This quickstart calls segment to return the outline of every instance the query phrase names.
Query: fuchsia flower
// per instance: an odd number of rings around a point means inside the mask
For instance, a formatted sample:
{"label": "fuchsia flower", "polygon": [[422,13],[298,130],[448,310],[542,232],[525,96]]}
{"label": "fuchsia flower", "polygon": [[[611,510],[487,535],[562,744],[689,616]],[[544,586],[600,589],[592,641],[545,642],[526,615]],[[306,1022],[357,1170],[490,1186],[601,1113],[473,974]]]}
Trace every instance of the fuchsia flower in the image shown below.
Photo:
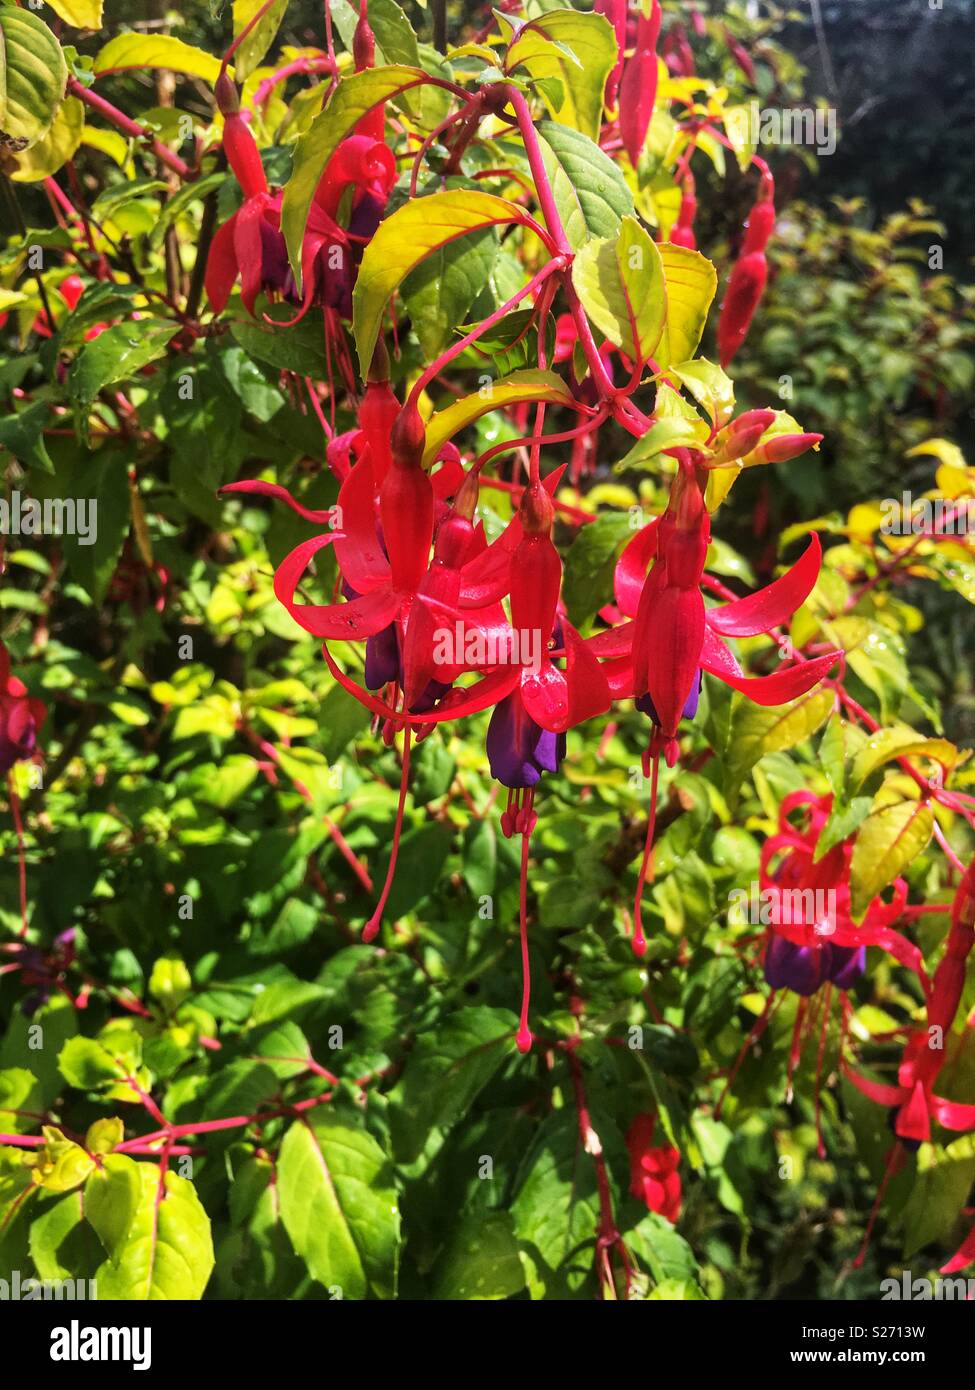
{"label": "fuchsia flower", "polygon": [[614,698],[632,697],[655,726],[645,757],[645,771],[652,777],[647,837],[635,900],[633,948],[641,956],[646,947],[640,906],[652,848],[659,753],[671,767],[679,755],[677,736],[680,720],[696,715],[702,675],[706,670],[759,705],[779,705],[809,691],[827,672],[841,653],[834,651],[765,676],[747,677],[722,638],[758,635],[786,622],[813,589],[821,566],[821,546],[815,534],[803,556],[786,574],[753,595],[707,609],[700,589],[710,540],[710,518],[703,498],[706,475],[693,450],[677,450],[679,468],[666,510],[635,535],[617,562],[614,584],[618,611],[630,620],[589,640],[590,653],[610,660],[606,673]]}
{"label": "fuchsia flower", "polygon": [[35,750],[38,732],[46,716],[46,708],[42,702],[28,697],[26,689],[20,680],[10,674],[8,652],[0,644],[0,773],[8,773],[17,761],[31,758]]}
{"label": "fuchsia flower", "polygon": [[932,1121],[951,1131],[964,1132],[975,1130],[975,1105],[947,1100],[934,1093],[934,1086],[948,1056],[945,1044],[960,1005],[965,981],[965,963],[975,943],[975,864],[974,860],[961,881],[953,903],[951,924],[943,956],[935,972],[928,997],[927,1027],[912,1034],[907,1041],[899,1069],[897,1086],[877,1083],[848,1069],[849,1078],[863,1094],[893,1110],[893,1129],[899,1140],[916,1144],[930,1140]]}
{"label": "fuchsia flower", "polygon": [[674,1225],[679,1219],[682,1195],[681,1179],[679,1174],[680,1152],[671,1145],[652,1146],[656,1117],[651,1114],[641,1114],[635,1118],[626,1135],[626,1143],[630,1158],[631,1183],[630,1194],[643,1201],[649,1210],[659,1214]]}
{"label": "fuchsia flower", "polygon": [[[382,141],[358,132],[342,142],[328,163],[312,202],[302,247],[302,295],[299,299],[280,225],[282,192],[270,192],[257,144],[240,111],[236,88],[225,72],[216,83],[217,104],[224,115],[223,149],[244,195],[243,205],[216,231],[207,261],[205,286],[213,313],[221,313],[238,278],[245,307],[252,316],[258,293],[299,304],[299,319],[313,303],[335,310],[340,316],[350,318],[352,291],[361,250],[377,228],[396,175],[394,155]],[[349,188],[354,189],[347,228],[337,221],[339,206]]]}
{"label": "fuchsia flower", "polygon": [[[398,810],[386,883],[363,936],[370,941],[379,929],[396,862],[407,789],[411,736],[424,737],[434,724],[492,708],[486,749],[492,772],[510,793],[500,823],[505,836],[522,835],[521,934],[525,982],[518,1046],[529,1047],[526,917],[528,842],[537,820],[533,799],[543,773],[557,770],[565,754],[565,731],[609,710],[614,699],[634,698],[657,725],[647,756],[675,758],[678,720],[695,712],[701,670],[710,671],[763,704],[778,704],[811,688],[835,660],[834,652],[766,677],[747,678],[719,637],[763,632],[785,620],[810,592],[820,569],[818,539],[792,570],[760,593],[706,612],[700,586],[710,532],[698,468],[686,450],[668,510],[635,537],[616,567],[616,596],[621,614],[633,620],[584,641],[559,607],[563,567],[552,537],[555,511],[552,498],[564,468],[528,482],[510,524],[490,546],[476,521],[478,471],[463,472],[452,444],[445,446],[429,474],[423,466],[425,431],[415,405],[400,408],[386,380],[369,381],[360,413],[360,430],[341,448],[343,477],[336,510],[342,527],[303,542],[283,560],[275,575],[275,594],[298,624],[324,641],[323,653],[334,678],[383,722],[386,740],[404,730],[404,755]],[[316,552],[333,544],[345,601],[320,604],[297,600],[298,588]],[[341,640],[365,643],[365,686],[338,667],[327,644]],[[280,497],[307,520],[330,522],[331,514],[308,511],[273,483],[239,482],[222,490]],[[752,448],[768,424],[765,411],[757,420],[742,417],[739,442]],[[447,656],[443,643],[445,623],[452,626],[454,640]],[[636,949],[644,949],[638,892]],[[467,687],[456,684],[467,673],[478,678]],[[639,883],[645,880],[652,827]]]}
{"label": "fuchsia flower", "polygon": [[[763,954],[764,975],[771,992],[730,1073],[725,1096],[748,1050],[766,1031],[783,990],[799,996],[787,1074],[787,1093],[791,1095],[792,1079],[804,1045],[817,1020],[810,1001],[822,991],[821,1027],[814,1093],[815,1117],[820,1155],[826,1154],[820,1126],[820,1092],[833,988],[840,991],[843,1035],[852,1011],[845,994],[857,984],[865,972],[867,946],[879,947],[918,976],[926,993],[929,987],[920,950],[891,927],[905,911],[908,885],[901,879],[895,880],[893,900],[888,904],[879,897],[873,898],[859,926],[851,917],[850,874],[854,838],[850,837],[829,848],[817,861],[818,842],[830,817],[833,798],[802,790],[787,796],[781,804],[778,833],[764,843],[760,863],[762,922],[768,921]],[[807,810],[806,826],[799,830],[790,818],[800,807]]]}

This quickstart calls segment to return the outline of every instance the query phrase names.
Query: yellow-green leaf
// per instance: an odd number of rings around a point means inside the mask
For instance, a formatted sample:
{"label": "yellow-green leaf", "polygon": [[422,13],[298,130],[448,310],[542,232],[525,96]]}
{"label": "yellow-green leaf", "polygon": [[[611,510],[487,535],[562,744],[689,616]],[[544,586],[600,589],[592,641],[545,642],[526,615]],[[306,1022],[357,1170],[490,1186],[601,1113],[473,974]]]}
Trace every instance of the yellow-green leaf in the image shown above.
{"label": "yellow-green leaf", "polygon": [[63,96],[67,79],[67,66],[60,46],[51,30],[35,15],[25,8],[3,7],[0,11],[0,146],[16,152],[29,148],[43,138],[54,119]]}
{"label": "yellow-green leaf", "polygon": [[200,78],[214,83],[220,71],[220,59],[172,35],[123,33],[110,40],[99,52],[94,62],[94,72],[98,74],[135,68],[164,69]]}
{"label": "yellow-green leaf", "polygon": [[[275,0],[266,13],[258,22],[237,49],[234,54],[238,81],[243,82],[260,63],[273,41],[287,9],[288,0]],[[233,0],[233,30],[236,38],[262,7],[266,0]]]}
{"label": "yellow-green leaf", "polygon": [[339,84],[328,104],[298,141],[294,149],[292,172],[284,189],[281,212],[281,224],[295,278],[300,284],[302,243],[311,203],[326,165],[342,140],[352,133],[363,116],[374,107],[425,80],[426,74],[420,69],[403,65],[372,68],[346,77]]}
{"label": "yellow-green leaf", "polygon": [[37,1151],[36,1160],[32,1168],[32,1180],[37,1185],[51,1192],[67,1192],[85,1182],[95,1166],[93,1159],[81,1146],[67,1139],[60,1130],[52,1126],[41,1126],[45,1144]]}
{"label": "yellow-green leaf", "polygon": [[404,205],[382,223],[366,248],[359,270],[353,297],[353,330],[363,375],[368,371],[383,315],[390,297],[409,271],[436,249],[464,235],[488,226],[524,220],[524,213],[517,205],[494,195],[463,189],[454,189],[416,199]]}
{"label": "yellow-green leaf", "polygon": [[103,16],[103,0],[46,0],[52,10],[69,25],[79,29],[96,30],[101,27]]}
{"label": "yellow-green leaf", "polygon": [[836,698],[830,689],[814,689],[808,693],[780,707],[765,707],[754,704],[741,694],[735,696],[728,745],[728,784],[730,792],[734,794],[744,774],[767,754],[791,749],[806,739],[827,720],[833,708]]}
{"label": "yellow-green leaf", "polygon": [[75,153],[81,143],[85,120],[85,110],[82,102],[77,97],[69,97],[62,102],[48,131],[41,139],[16,157],[16,167],[10,175],[14,182],[38,182],[56,173]]}
{"label": "yellow-green leaf", "polygon": [[488,412],[521,402],[545,402],[558,405],[571,405],[574,399],[566,383],[554,372],[530,369],[513,373],[492,383],[483,390],[459,399],[445,409],[435,414],[427,425],[424,463],[428,465],[432,463],[443,444],[468,425]]}
{"label": "yellow-green leaf", "polygon": [[606,80],[617,60],[617,47],[612,27],[603,16],[593,13],[581,13],[567,8],[549,12],[523,26],[507,50],[506,71],[521,67],[535,79],[556,78],[561,87],[562,99],[556,106],[551,87],[541,85],[539,90],[553,117],[598,141]]}
{"label": "yellow-green leaf", "polygon": [[698,252],[665,242],[659,249],[665,276],[666,308],[666,323],[655,354],[659,366],[663,368],[673,363],[684,363],[693,357],[701,338],[717,286],[717,275],[713,263]]}
{"label": "yellow-green leaf", "polygon": [[658,247],[634,217],[625,216],[615,237],[590,240],[575,257],[572,269],[573,283],[588,316],[600,331],[630,358],[642,360],[653,354],[663,332],[666,315],[666,298],[663,263]]}
{"label": "yellow-green leaf", "polygon": [[860,920],[873,898],[918,857],[926,847],[933,831],[934,815],[930,804],[914,800],[905,800],[886,805],[879,793],[872,811],[860,828],[855,842],[851,863],[851,905],[853,918]]}
{"label": "yellow-green leaf", "polygon": [[864,746],[858,753],[853,762],[851,785],[853,789],[857,788],[878,768],[891,759],[910,756],[927,758],[938,762],[947,771],[954,767],[959,757],[957,748],[944,738],[925,738],[907,725],[898,724],[892,727],[884,728],[869,736]]}

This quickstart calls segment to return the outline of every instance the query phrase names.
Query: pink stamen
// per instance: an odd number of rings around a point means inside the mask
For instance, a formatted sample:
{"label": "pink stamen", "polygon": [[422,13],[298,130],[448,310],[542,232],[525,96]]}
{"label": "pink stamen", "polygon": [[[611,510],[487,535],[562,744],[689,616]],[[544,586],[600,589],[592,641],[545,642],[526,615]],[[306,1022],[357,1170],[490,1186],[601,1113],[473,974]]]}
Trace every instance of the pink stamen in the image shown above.
{"label": "pink stamen", "polygon": [[382,893],[373,915],[363,928],[362,940],[370,943],[377,935],[381,925],[382,917],[393,880],[397,861],[409,778],[411,728],[408,723],[404,729],[404,746],[400,790],[391,855]]}

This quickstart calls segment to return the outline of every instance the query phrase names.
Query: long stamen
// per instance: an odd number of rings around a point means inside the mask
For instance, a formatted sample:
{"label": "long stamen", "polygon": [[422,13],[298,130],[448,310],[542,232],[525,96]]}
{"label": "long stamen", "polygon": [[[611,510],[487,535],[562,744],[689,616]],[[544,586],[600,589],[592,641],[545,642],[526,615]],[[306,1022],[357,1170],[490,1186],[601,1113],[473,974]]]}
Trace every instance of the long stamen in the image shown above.
{"label": "long stamen", "polygon": [[853,1262],[853,1268],[857,1269],[861,1267],[866,1255],[878,1213],[890,1181],[901,1169],[905,1152],[900,1142],[895,1142],[890,1148],[883,1177],[870,1213],[863,1241],[859,1251]]}
{"label": "long stamen", "polygon": [[752,1047],[762,1037],[784,996],[782,991],[771,993],[767,996],[763,1010],[747,1036],[730,1070],[723,1090],[715,1109],[715,1119],[719,1121],[724,1103],[748,1052]]}
{"label": "long stamen", "polygon": [[790,1103],[793,1097],[793,1078],[800,1056],[808,1006],[808,1000],[800,999],[797,1010],[793,1031],[787,1071],[786,1091],[785,1102]]}
{"label": "long stamen", "polygon": [[832,984],[828,983],[824,992],[823,1005],[823,1015],[817,1057],[816,1073],[814,1093],[814,1108],[818,1155],[822,1160],[827,1156],[823,1137],[821,1119],[821,1094],[823,1070],[832,1000]]}
{"label": "long stamen", "polygon": [[28,931],[26,869],[25,845],[21,815],[20,801],[15,784],[13,769],[8,770],[8,793],[17,841],[18,861],[19,896],[21,916],[21,926],[18,933],[19,937],[25,937]]}
{"label": "long stamen", "polygon": [[656,811],[659,764],[659,752],[655,751],[652,754],[651,789],[647,831],[634,905],[634,931],[632,939],[632,947],[636,956],[641,957],[645,954],[647,945],[642,922],[642,895],[651,870]]}
{"label": "long stamen", "polygon": [[373,914],[363,929],[362,938],[367,943],[372,941],[379,931],[386,903],[392,884],[397,861],[409,777],[410,759],[411,725],[406,724],[404,731],[404,746],[400,790],[391,855],[384,885],[381,895]]}
{"label": "long stamen", "polygon": [[531,985],[527,927],[527,881],[531,830],[522,830],[520,885],[520,938],[523,984],[522,999],[518,1031],[516,1037],[516,1046],[523,1055],[530,1050],[533,1040],[528,1021]]}

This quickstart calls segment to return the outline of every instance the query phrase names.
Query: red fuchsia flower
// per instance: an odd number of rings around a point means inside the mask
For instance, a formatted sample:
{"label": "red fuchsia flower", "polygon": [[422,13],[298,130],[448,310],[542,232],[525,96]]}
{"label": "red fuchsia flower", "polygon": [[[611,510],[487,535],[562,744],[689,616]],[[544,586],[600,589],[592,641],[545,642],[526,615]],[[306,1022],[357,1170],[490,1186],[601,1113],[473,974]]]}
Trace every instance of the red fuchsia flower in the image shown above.
{"label": "red fuchsia flower", "polygon": [[[840,991],[842,1028],[840,1053],[852,1010],[846,995],[865,974],[867,946],[881,948],[918,977],[926,993],[930,987],[919,949],[891,927],[905,911],[908,885],[901,879],[895,880],[893,901],[886,903],[878,896],[872,900],[859,926],[851,916],[850,868],[853,849],[852,836],[833,846],[816,861],[820,838],[831,814],[833,798],[802,790],[785,797],[781,805],[778,832],[763,844],[760,866],[761,921],[767,922],[763,956],[764,975],[771,992],[730,1073],[725,1091],[726,1095],[747,1052],[765,1032],[784,990],[799,996],[787,1074],[787,1098],[791,1097],[792,1079],[806,1041],[818,1021],[809,1001],[822,992],[821,1025],[814,1093],[815,1117],[820,1155],[825,1153],[820,1122],[820,1095],[833,988]],[[790,818],[801,807],[808,811],[804,829],[799,829]]]}
{"label": "red fuchsia flower", "polygon": [[618,51],[617,61],[607,80],[605,99],[607,106],[611,108],[615,106],[623,67],[626,44],[628,0],[595,0],[594,11],[604,16],[613,27]]}
{"label": "red fuchsia flower", "polygon": [[[903,1166],[908,1152],[931,1140],[933,1123],[950,1132],[966,1133],[975,1130],[975,1105],[947,1099],[933,1091],[948,1056],[947,1042],[961,1002],[965,981],[965,963],[975,943],[975,860],[962,877],[954,899],[948,937],[927,998],[927,1028],[914,1031],[907,1040],[898,1071],[897,1086],[885,1084],[859,1074],[849,1066],[844,1068],[846,1076],[864,1095],[888,1109],[890,1126],[896,1138],[888,1155],[885,1171],[870,1217],[862,1246],[854,1265],[859,1266],[865,1256],[874,1223],[889,1182]],[[949,1273],[964,1267],[975,1255],[975,1229],[940,1272]]]}
{"label": "red fuchsia flower", "polygon": [[695,717],[704,670],[761,705],[779,705],[810,690],[838,659],[836,651],[762,677],[746,677],[722,638],[759,635],[788,620],[815,586],[821,563],[821,546],[815,534],[803,556],[785,575],[751,596],[706,610],[701,588],[710,536],[710,520],[704,500],[705,473],[692,450],[677,450],[679,466],[666,511],[638,532],[622,553],[615,572],[615,591],[619,612],[634,620],[589,640],[592,654],[618,660],[607,676],[616,699],[630,694],[656,727],[645,756],[645,770],[651,777],[651,810],[635,905],[633,946],[638,955],[645,951],[641,911],[642,892],[649,866],[654,824],[658,756],[662,751],[670,767],[678,757],[677,733],[681,719]]}
{"label": "red fuchsia flower", "polygon": [[656,1117],[651,1114],[641,1114],[635,1118],[626,1135],[626,1143],[629,1154],[631,1178],[630,1194],[643,1201],[650,1211],[657,1213],[673,1224],[679,1219],[682,1195],[681,1179],[679,1174],[680,1152],[671,1145],[652,1146]]}
{"label": "red fuchsia flower", "polygon": [[[207,261],[205,286],[213,313],[221,313],[238,278],[241,283],[241,298],[251,315],[259,292],[299,305],[299,319],[313,303],[336,310],[343,318],[351,315],[351,295],[361,249],[376,230],[396,174],[394,157],[383,142],[359,133],[342,142],[327,165],[311,205],[302,248],[303,296],[299,299],[280,225],[282,192],[270,192],[257,144],[240,110],[235,86],[225,71],[218,79],[215,90],[218,107],[224,115],[223,149],[244,195],[243,206],[216,232]],[[350,185],[354,190],[349,227],[343,228],[336,220],[337,209]]]}
{"label": "red fuchsia flower", "polygon": [[975,864],[974,860],[961,881],[953,903],[951,924],[943,955],[934,975],[928,999],[926,1028],[913,1034],[907,1041],[898,1073],[898,1085],[879,1084],[848,1069],[848,1077],[862,1093],[893,1110],[892,1128],[899,1141],[916,1145],[930,1140],[932,1121],[951,1131],[966,1132],[975,1128],[975,1105],[951,1101],[934,1094],[934,1087],[947,1057],[945,1044],[958,1011],[965,983],[965,963],[975,943]]}
{"label": "red fuchsia flower", "polygon": [[655,104],[658,81],[657,45],[659,38],[662,16],[660,0],[638,0],[635,51],[625,64],[619,89],[619,126],[621,141],[635,169],[643,149]]}
{"label": "red fuchsia flower", "polygon": [[0,772],[8,774],[17,761],[29,759],[34,755],[38,732],[46,716],[46,708],[42,702],[28,697],[25,687],[20,680],[10,674],[9,655],[4,647],[0,644]]}
{"label": "red fuchsia flower", "polygon": [[765,251],[775,226],[774,185],[770,173],[764,168],[757,200],[747,222],[741,252],[732,269],[720,314],[717,332],[720,365],[724,368],[732,361],[744,342],[767,281],[767,263]]}

